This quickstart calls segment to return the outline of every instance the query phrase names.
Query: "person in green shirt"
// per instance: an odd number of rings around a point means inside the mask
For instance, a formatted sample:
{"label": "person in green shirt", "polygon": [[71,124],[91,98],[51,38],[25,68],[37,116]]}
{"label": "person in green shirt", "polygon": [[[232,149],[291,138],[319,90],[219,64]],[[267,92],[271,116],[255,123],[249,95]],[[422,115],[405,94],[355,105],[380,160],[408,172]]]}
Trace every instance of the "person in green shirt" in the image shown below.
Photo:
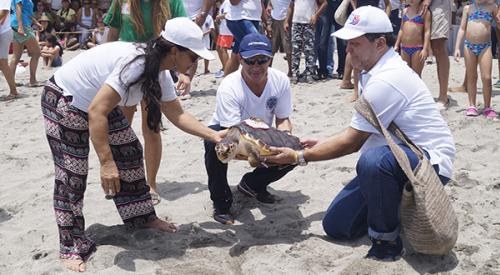
{"label": "person in green shirt", "polygon": [[[167,20],[176,17],[187,17],[186,13],[182,0],[113,0],[109,9],[103,21],[109,28],[107,40],[109,42],[118,40],[130,42],[145,42],[159,36]],[[144,149],[147,179],[147,182],[151,189],[150,191],[154,205],[160,203],[160,197],[157,192],[156,177],[159,168],[162,155],[162,148],[161,135],[151,130],[147,127],[147,113],[144,102],[141,102],[142,118],[142,129],[145,145]],[[180,74],[177,90],[190,89],[190,77]],[[122,108],[124,114],[131,124],[134,114],[136,110],[136,106]]]}

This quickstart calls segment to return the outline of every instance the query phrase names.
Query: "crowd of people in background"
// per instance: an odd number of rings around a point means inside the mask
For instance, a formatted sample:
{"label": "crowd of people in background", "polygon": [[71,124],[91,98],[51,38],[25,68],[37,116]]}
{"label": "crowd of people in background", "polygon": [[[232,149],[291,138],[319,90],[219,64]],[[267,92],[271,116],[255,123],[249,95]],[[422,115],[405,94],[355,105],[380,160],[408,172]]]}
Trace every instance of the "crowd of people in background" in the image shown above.
{"label": "crowd of people in background", "polygon": [[[200,26],[205,35],[204,41],[208,49],[217,51],[221,68],[211,73],[206,59],[203,74],[213,73],[215,78],[221,78],[239,68],[238,51],[241,38],[250,33],[264,33],[272,41],[274,53],[283,52],[288,65],[287,73],[293,85],[301,82],[312,83],[329,79],[340,79],[339,88],[353,90],[352,101],[358,98],[359,72],[351,66],[349,54],[345,52],[346,42],[332,37],[330,33],[341,28],[343,22],[336,22],[335,13],[344,7],[343,2],[348,1],[347,14],[356,8],[368,5],[379,7],[388,15],[392,23],[396,40],[395,49],[417,74],[421,75],[426,63],[436,62],[439,85],[439,94],[437,100],[440,109],[447,109],[450,103],[448,92],[471,92],[467,115],[472,116],[480,115],[475,102],[477,76],[473,63],[480,67],[484,90],[484,100],[489,119],[497,116],[491,105],[491,86],[500,87],[500,82],[491,85],[492,73],[488,65],[496,54],[496,41],[500,32],[496,27],[498,16],[496,3],[492,0],[461,1],[457,0],[285,0],[169,0],[169,9],[162,9],[159,13],[169,13],[175,16],[187,16]],[[10,70],[14,72],[20,60],[23,50],[27,50],[30,58],[29,62],[30,80],[27,86],[41,86],[36,77],[39,56],[43,58],[43,68],[49,68],[61,66],[63,50],[87,49],[109,41],[119,40],[145,42],[151,37],[152,29],[147,21],[145,27],[149,33],[141,33],[137,26],[155,7],[146,1],[69,0],[1,0],[11,17],[8,24],[3,19],[4,33],[13,28],[12,47],[3,39],[2,52],[7,46],[12,54]],[[465,56],[468,73],[464,78],[464,83],[457,87],[448,88],[449,68],[449,55]],[[484,55],[467,37],[466,26],[471,25],[488,23],[488,32],[482,35],[483,43],[492,43],[493,47],[485,47]],[[182,78],[179,93],[182,99],[190,98],[190,83],[196,73],[197,64]],[[9,84],[10,94],[4,99],[11,100],[17,97],[16,84],[12,79],[15,74],[4,73],[6,56],[0,56],[0,66]],[[116,22],[134,13],[133,9],[144,9],[142,16],[133,16],[123,21],[125,27],[116,35]],[[486,12],[492,16],[470,19],[471,13]],[[463,49],[464,42],[478,60],[473,61]],[[305,67],[299,70],[303,55]],[[138,31],[139,38],[130,34]],[[334,52],[338,56],[334,65]],[[20,62],[24,67],[28,62]]]}

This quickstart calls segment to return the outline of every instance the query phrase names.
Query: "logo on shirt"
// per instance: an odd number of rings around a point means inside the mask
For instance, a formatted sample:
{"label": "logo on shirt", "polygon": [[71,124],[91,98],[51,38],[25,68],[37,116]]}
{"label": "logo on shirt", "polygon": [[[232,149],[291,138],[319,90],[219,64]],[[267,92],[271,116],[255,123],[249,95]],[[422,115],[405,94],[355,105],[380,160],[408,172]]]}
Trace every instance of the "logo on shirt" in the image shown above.
{"label": "logo on shirt", "polygon": [[276,107],[278,100],[279,99],[275,96],[271,96],[273,97],[268,98],[266,102],[266,107],[268,110],[272,110]]}
{"label": "logo on shirt", "polygon": [[352,15],[350,16],[350,20],[349,24],[353,25],[357,25],[360,21],[360,16],[358,15]]}

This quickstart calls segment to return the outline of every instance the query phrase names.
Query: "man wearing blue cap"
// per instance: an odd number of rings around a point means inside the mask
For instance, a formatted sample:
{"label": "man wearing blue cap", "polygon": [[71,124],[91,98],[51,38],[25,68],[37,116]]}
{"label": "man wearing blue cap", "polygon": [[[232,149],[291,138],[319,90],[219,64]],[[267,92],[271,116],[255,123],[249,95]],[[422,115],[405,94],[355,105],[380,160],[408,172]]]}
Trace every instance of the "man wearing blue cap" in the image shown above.
{"label": "man wearing blue cap", "polygon": [[[261,34],[252,33],[245,36],[241,41],[239,50],[241,69],[225,77],[218,88],[216,100],[216,108],[209,127],[213,129],[225,129],[251,117],[258,117],[271,126],[274,118],[276,128],[283,131],[291,132],[292,126],[289,117],[292,111],[290,81],[285,73],[269,67],[272,57],[272,48],[271,43],[267,37]],[[224,224],[234,224],[234,219],[230,212],[232,201],[232,194],[227,181],[227,164],[220,162],[216,155],[214,143],[205,141],[205,164],[208,176],[208,184],[214,208],[214,219]],[[279,199],[267,191],[267,186],[273,182],[278,180],[295,167],[290,166],[284,169],[259,167],[243,176],[238,186],[238,190],[244,194],[255,198],[262,203],[274,203]]]}

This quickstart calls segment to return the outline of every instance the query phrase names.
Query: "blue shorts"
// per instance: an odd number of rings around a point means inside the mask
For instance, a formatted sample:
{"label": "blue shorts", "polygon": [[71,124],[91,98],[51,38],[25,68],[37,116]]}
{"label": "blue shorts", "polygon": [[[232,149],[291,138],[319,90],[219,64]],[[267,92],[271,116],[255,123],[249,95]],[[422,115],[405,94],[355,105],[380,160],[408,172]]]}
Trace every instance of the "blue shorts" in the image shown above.
{"label": "blue shorts", "polygon": [[241,20],[227,20],[227,26],[229,30],[230,30],[234,37],[234,42],[232,48],[232,52],[235,53],[239,53],[239,47],[240,43],[244,36],[251,33],[259,33],[259,21],[255,20],[249,20],[243,19]]}

